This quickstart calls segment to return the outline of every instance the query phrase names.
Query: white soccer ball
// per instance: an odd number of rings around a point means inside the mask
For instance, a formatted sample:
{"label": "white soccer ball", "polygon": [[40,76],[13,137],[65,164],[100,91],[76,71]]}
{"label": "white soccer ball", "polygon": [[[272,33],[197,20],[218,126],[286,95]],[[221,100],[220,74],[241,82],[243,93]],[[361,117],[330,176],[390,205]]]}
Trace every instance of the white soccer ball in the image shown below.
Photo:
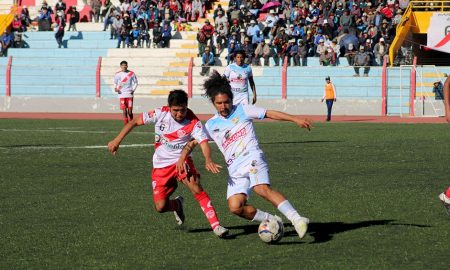
{"label": "white soccer ball", "polygon": [[262,221],[259,226],[258,230],[258,234],[262,241],[268,243],[274,243],[280,241],[283,236],[284,232],[284,227],[283,223],[274,218],[273,219]]}

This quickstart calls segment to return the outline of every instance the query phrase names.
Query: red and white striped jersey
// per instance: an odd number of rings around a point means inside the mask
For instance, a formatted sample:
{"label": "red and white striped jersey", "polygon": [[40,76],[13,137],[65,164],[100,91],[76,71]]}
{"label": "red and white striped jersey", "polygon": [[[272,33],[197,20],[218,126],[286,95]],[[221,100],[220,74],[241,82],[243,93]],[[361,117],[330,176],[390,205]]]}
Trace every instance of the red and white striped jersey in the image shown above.
{"label": "red and white striped jersey", "polygon": [[153,156],[153,168],[163,168],[175,164],[178,160],[184,147],[191,139],[195,139],[200,143],[207,142],[208,138],[201,123],[193,112],[189,108],[185,119],[180,123],[175,120],[171,115],[169,106],[163,106],[152,111],[143,113],[142,116],[143,123],[146,125],[153,123],[155,124],[155,152]]}

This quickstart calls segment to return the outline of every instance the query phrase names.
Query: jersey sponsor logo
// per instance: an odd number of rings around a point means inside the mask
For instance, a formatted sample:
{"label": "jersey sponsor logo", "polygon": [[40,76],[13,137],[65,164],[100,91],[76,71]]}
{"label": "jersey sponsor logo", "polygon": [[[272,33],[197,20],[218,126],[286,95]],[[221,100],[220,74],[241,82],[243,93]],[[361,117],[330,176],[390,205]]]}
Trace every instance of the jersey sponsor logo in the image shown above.
{"label": "jersey sponsor logo", "polygon": [[[230,136],[228,132],[225,135],[225,140],[222,144],[222,147],[225,149],[231,144],[235,142],[244,137],[247,133],[246,128],[244,127],[232,135]],[[228,134],[228,139],[227,137]]]}
{"label": "jersey sponsor logo", "polygon": [[239,117],[236,117],[231,120],[231,121],[233,124],[237,124],[239,121],[240,120]]}
{"label": "jersey sponsor logo", "polygon": [[172,150],[178,150],[183,149],[186,144],[185,142],[178,143],[174,144],[171,144],[170,141],[165,138],[164,139],[164,135],[155,134],[155,148],[158,143],[158,147],[160,145],[164,145],[167,149]]}

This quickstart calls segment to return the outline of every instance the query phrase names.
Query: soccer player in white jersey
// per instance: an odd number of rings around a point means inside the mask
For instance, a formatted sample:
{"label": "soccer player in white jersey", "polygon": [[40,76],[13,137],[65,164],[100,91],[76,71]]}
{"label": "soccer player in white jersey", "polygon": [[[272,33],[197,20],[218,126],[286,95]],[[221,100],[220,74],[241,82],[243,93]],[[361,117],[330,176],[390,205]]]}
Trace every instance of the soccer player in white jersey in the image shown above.
{"label": "soccer player in white jersey", "polygon": [[[247,204],[248,195],[251,190],[274,205],[287,218],[291,221],[301,239],[305,236],[310,219],[301,216],[283,194],[271,188],[268,171],[268,166],[264,158],[264,154],[260,148],[253,126],[253,119],[261,119],[268,118],[276,120],[291,121],[303,128],[310,130],[311,124],[309,120],[304,120],[292,115],[277,111],[265,109],[251,105],[232,105],[233,94],[229,82],[215,70],[212,75],[204,82],[205,96],[211,100],[217,112],[205,125],[209,137],[213,139],[224,156],[228,169],[229,175],[227,193],[228,207],[231,212],[246,219],[258,222],[274,218],[280,220],[282,219]],[[186,146],[190,149],[196,145],[197,141],[192,141]],[[187,154],[183,153],[180,159],[182,160]]]}
{"label": "soccer player in white jersey", "polygon": [[216,212],[207,193],[203,189],[200,183],[200,176],[195,167],[191,157],[186,158],[184,162],[178,162],[183,149],[188,142],[194,139],[199,142],[203,154],[205,158],[205,166],[207,170],[214,173],[218,173],[221,167],[212,161],[211,156],[211,151],[208,143],[208,139],[202,124],[191,110],[187,108],[188,102],[188,95],[182,90],[172,90],[168,97],[168,106],[164,106],[148,112],[144,112],[141,116],[134,119],[127,124],[123,128],[116,138],[108,143],[108,149],[114,156],[117,151],[121,142],[132,129],[136,126],[155,124],[155,152],[153,156],[152,182],[154,202],[156,211],[160,213],[169,211],[173,211],[178,224],[183,224],[185,218],[183,210],[183,199],[180,195],[171,201],[170,197],[177,188],[177,183],[181,182],[187,186],[194,196],[200,205],[214,232],[217,236],[222,237],[228,234],[228,230],[220,225]]}
{"label": "soccer player in white jersey", "polygon": [[120,108],[123,112],[123,118],[124,124],[126,124],[133,119],[133,96],[136,89],[138,85],[138,82],[135,73],[132,71],[128,70],[128,64],[126,61],[122,61],[120,64],[121,71],[117,72],[114,77],[114,89],[118,94],[120,101]]}
{"label": "soccer player in white jersey", "polygon": [[249,98],[248,85],[249,83],[253,93],[253,99],[252,104],[255,104],[257,100],[256,87],[254,82],[253,77],[252,69],[250,65],[244,63],[245,56],[245,52],[241,50],[237,52],[235,58],[235,62],[227,66],[224,72],[224,75],[228,80],[231,86],[231,90],[233,94],[233,105],[242,104],[249,105]]}

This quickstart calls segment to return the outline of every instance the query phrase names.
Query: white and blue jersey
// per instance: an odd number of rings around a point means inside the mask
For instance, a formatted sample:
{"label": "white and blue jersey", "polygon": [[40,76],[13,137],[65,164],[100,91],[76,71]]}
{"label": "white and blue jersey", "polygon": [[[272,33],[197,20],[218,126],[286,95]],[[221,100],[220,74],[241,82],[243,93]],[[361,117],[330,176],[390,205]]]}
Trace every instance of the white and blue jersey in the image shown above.
{"label": "white and blue jersey", "polygon": [[224,76],[229,80],[231,88],[233,95],[233,105],[243,104],[245,105],[249,104],[249,100],[248,83],[250,77],[253,77],[252,70],[250,65],[244,64],[240,66],[234,63],[227,66],[224,72]]}
{"label": "white and blue jersey", "polygon": [[205,126],[208,136],[215,142],[225,158],[229,171],[233,171],[235,167],[239,167],[239,164],[245,159],[249,152],[254,151],[261,152],[254,128],[252,119],[263,119],[266,113],[266,109],[250,105],[238,105],[233,107],[228,119],[217,113],[209,120],[206,122]]}
{"label": "white and blue jersey", "polygon": [[263,119],[266,113],[265,109],[249,105],[238,105],[233,107],[231,114],[226,118],[217,113],[205,124],[206,132],[209,137],[217,144],[225,159],[228,167],[229,176],[227,192],[227,198],[237,194],[244,194],[249,195],[251,188],[260,184],[270,184],[268,172],[268,167],[262,151],[259,146],[258,140],[255,133],[253,125],[253,119]]}

